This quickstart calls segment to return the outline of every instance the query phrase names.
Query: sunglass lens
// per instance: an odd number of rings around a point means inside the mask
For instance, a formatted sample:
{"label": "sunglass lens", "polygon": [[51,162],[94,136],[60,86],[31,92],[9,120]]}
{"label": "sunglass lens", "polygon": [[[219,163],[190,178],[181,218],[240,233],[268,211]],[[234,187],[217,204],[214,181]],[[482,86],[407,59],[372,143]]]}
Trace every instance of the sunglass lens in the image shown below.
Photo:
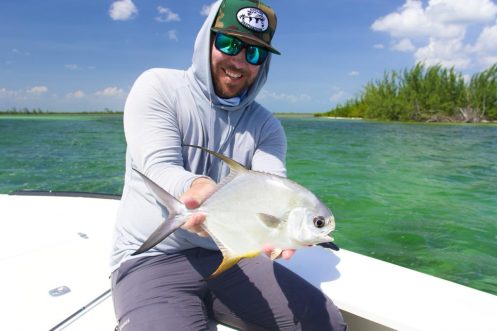
{"label": "sunglass lens", "polygon": [[248,46],[246,52],[246,61],[253,65],[259,65],[263,63],[267,56],[268,55],[268,51],[263,48],[256,46]]}
{"label": "sunglass lens", "polygon": [[229,55],[235,55],[239,53],[241,49],[242,45],[240,41],[237,39],[233,37],[226,35],[218,33],[216,36],[215,43],[216,48],[222,52]]}

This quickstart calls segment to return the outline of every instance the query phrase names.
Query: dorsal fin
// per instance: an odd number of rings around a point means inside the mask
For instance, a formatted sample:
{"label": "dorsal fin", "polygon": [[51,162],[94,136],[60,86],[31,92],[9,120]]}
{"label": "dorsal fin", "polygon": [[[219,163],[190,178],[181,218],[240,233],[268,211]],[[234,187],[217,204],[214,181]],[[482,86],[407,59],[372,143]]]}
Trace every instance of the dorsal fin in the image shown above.
{"label": "dorsal fin", "polygon": [[183,146],[190,147],[192,147],[200,149],[220,159],[226,163],[229,167],[231,171],[231,172],[242,173],[248,171],[248,169],[244,166],[236,161],[220,153],[213,151],[201,146],[184,144]]}

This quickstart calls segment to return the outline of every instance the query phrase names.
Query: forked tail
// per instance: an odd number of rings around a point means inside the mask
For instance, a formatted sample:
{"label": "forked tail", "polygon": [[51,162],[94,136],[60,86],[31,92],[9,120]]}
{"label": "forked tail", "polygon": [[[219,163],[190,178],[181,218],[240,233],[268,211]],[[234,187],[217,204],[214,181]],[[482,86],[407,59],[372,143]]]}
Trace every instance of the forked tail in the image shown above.
{"label": "forked tail", "polygon": [[186,209],[185,205],[170,194],[146,176],[137,170],[133,169],[136,172],[142,177],[146,184],[153,193],[158,202],[168,210],[168,218],[163,222],[159,226],[147,239],[132,255],[137,255],[146,251],[152,248],[162,241],[186,222],[186,218],[183,213]]}

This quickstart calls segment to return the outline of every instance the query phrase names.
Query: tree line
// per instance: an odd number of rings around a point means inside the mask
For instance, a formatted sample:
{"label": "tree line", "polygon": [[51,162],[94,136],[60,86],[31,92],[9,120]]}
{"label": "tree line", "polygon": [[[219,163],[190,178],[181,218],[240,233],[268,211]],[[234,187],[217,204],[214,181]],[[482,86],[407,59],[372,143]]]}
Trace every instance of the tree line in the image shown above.
{"label": "tree line", "polygon": [[482,72],[474,74],[469,80],[465,80],[462,74],[451,68],[445,68],[440,65],[426,66],[422,63],[418,63],[409,70],[385,72],[383,78],[367,83],[359,96],[335,107],[328,112],[316,114],[316,116],[351,117],[400,121],[449,121],[470,122],[497,121],[497,63]]}
{"label": "tree line", "polygon": [[123,111],[117,111],[107,108],[101,111],[94,111],[72,112],[59,112],[44,110],[37,108],[30,109],[26,107],[20,108],[13,107],[5,110],[0,110],[0,115],[21,115],[25,114],[29,115],[46,114],[100,114],[104,113],[109,114],[121,114]]}
{"label": "tree line", "polygon": [[40,108],[36,108],[30,109],[26,107],[22,108],[19,108],[13,107],[8,109],[0,111],[0,114],[39,114],[48,113],[48,111],[44,110],[43,110]]}

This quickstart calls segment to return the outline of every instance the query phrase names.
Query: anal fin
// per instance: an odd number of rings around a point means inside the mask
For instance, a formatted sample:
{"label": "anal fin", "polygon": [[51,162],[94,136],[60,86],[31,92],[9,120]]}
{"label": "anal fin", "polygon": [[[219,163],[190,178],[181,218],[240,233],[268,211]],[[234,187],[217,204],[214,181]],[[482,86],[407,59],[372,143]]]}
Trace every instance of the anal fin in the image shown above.
{"label": "anal fin", "polygon": [[252,252],[249,252],[243,255],[237,256],[229,256],[223,255],[223,259],[221,263],[218,267],[207,279],[208,280],[214,278],[218,276],[225,271],[229,269],[239,262],[242,258],[253,258],[259,255],[261,251],[256,251]]}
{"label": "anal fin", "polygon": [[218,239],[216,235],[204,224],[203,227],[209,234],[216,244],[220,250],[223,256],[223,259],[221,263],[218,267],[210,276],[206,278],[208,280],[216,277],[225,271],[229,269],[235,265],[243,258],[251,258],[255,257],[261,253],[261,251],[252,251],[244,253],[240,255],[235,255],[235,253],[226,247],[222,241]]}

